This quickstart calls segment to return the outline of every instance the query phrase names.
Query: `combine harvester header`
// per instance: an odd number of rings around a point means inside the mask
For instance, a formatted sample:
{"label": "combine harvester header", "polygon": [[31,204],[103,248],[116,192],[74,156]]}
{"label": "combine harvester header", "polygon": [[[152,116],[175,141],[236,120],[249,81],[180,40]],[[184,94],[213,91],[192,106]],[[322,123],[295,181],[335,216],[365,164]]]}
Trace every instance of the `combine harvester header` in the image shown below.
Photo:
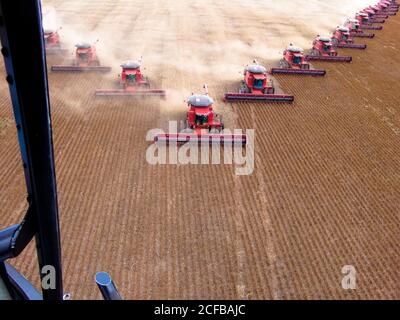
{"label": "combine harvester header", "polygon": [[279,63],[279,68],[271,68],[270,73],[273,74],[293,74],[300,75],[323,76],[326,74],[326,71],[321,69],[311,69],[310,64],[305,61],[304,50],[301,48],[293,46],[291,43],[283,52],[283,57]]}
{"label": "combine harvester header", "polygon": [[158,96],[164,98],[166,94],[165,90],[159,89],[150,89],[150,84],[147,78],[142,75],[141,70],[141,60],[137,61],[130,60],[121,64],[122,71],[120,76],[119,85],[120,88],[110,89],[99,89],[95,91],[95,96],[128,96],[137,97]]}
{"label": "combine harvester header", "polygon": [[220,116],[214,113],[213,107],[214,101],[208,94],[208,90],[207,85],[204,85],[205,93],[203,94],[193,94],[187,99],[188,109],[185,121],[181,121],[179,131],[178,133],[157,134],[154,138],[155,143],[173,144],[196,143],[214,143],[223,144],[246,145],[247,141],[247,137],[246,134],[233,134],[224,132],[224,125]]}
{"label": "combine harvester header", "polygon": [[[56,65],[51,67],[51,70],[55,72],[88,72],[92,71],[97,72],[107,72],[111,71],[111,67],[105,66],[101,66],[97,54],[95,45],[89,43],[83,42],[75,45],[76,49],[75,54],[75,58],[72,63],[72,65]],[[99,41],[97,39],[96,43]]]}
{"label": "combine harvester header", "polygon": [[223,100],[232,102],[237,101],[254,101],[277,102],[281,102],[290,103],[294,101],[294,96],[285,94],[275,94],[275,88],[272,80],[269,76],[266,68],[258,64],[259,63],[254,59],[254,64],[247,66],[244,71],[244,79],[239,90],[239,93],[226,93]]}

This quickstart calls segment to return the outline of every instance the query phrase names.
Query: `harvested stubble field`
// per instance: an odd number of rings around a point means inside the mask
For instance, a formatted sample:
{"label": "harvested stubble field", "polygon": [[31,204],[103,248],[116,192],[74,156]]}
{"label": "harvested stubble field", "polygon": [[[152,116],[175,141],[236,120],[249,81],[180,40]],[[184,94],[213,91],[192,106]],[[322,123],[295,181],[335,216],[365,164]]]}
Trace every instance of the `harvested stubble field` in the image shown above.
{"label": "harvested stubble field", "polygon": [[[101,298],[92,278],[97,270],[109,271],[124,298],[135,299],[369,299],[400,299],[400,217],[400,106],[399,16],[390,18],[372,40],[357,40],[369,44],[366,51],[340,50],[353,56],[352,64],[313,64],[328,69],[326,78],[282,76],[276,78],[282,90],[295,95],[296,102],[291,105],[256,103],[223,104],[221,97],[225,91],[237,89],[242,67],[254,56],[267,65],[275,63],[261,44],[269,34],[268,23],[274,19],[252,2],[245,16],[246,2],[236,1],[194,1],[68,1],[52,0],[45,3],[53,6],[64,22],[62,34],[78,41],[82,33],[67,30],[87,30],[89,37],[99,32],[101,60],[115,67],[111,75],[81,74],[49,74],[61,222],[65,291],[72,293],[72,298]],[[148,165],[145,155],[149,142],[145,141],[146,132],[152,128],[167,128],[167,121],[183,119],[185,111],[184,98],[192,91],[199,91],[203,82],[209,83],[210,93],[216,100],[216,110],[223,115],[228,128],[254,128],[256,133],[255,150],[255,170],[251,176],[236,176],[232,165]],[[23,175],[6,81],[1,84],[0,115],[0,228],[20,221],[26,208]],[[141,56],[154,85],[168,89],[167,101],[93,98],[94,89],[113,86],[120,60]],[[35,254],[32,246],[13,263],[28,277],[38,280]],[[355,265],[357,272],[357,290],[345,291],[341,286],[343,265]],[[290,41],[291,24],[282,24],[283,35],[278,32],[280,24],[276,23],[272,29],[273,37]],[[306,37],[310,42],[316,31],[305,28],[297,42]],[[62,62],[59,57],[48,57],[49,64]]]}

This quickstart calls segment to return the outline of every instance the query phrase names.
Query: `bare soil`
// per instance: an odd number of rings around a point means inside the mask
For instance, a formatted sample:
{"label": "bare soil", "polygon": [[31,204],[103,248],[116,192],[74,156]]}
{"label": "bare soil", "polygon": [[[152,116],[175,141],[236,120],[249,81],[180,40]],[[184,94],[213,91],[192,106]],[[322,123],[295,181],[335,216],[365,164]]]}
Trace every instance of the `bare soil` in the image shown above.
{"label": "bare soil", "polygon": [[[93,279],[96,271],[109,271],[124,298],[131,299],[400,299],[400,293],[400,235],[400,106],[399,15],[390,18],[372,40],[359,38],[358,43],[368,43],[367,51],[341,50],[341,54],[352,54],[352,64],[314,63],[315,67],[327,68],[327,77],[276,76],[282,91],[296,95],[293,105],[257,103],[224,104],[222,100],[224,92],[238,89],[242,67],[254,58],[269,66],[277,62],[274,46],[283,48],[290,40],[292,24],[277,21],[270,30],[268,10],[253,4],[248,7],[241,1],[206,1],[208,6],[196,1],[77,1],[73,7],[69,2],[54,0],[45,3],[53,6],[62,20],[65,45],[72,49],[69,39],[80,41],[83,34],[90,39],[100,38],[99,51],[100,59],[114,68],[110,75],[49,73],[56,164],[61,222],[65,292],[71,292],[73,299],[101,299]],[[209,84],[210,94],[216,99],[216,111],[223,115],[228,128],[256,129],[255,170],[251,176],[235,176],[233,165],[148,165],[144,154],[150,143],[145,140],[146,132],[155,127],[167,128],[167,120],[181,120],[186,110],[184,99],[193,91],[200,91],[204,81]],[[0,85],[0,228],[20,221],[26,208],[23,174],[7,85],[4,80]],[[154,87],[163,87],[169,92],[166,101],[94,98],[94,89],[113,87],[121,60],[141,57]],[[38,280],[35,248],[31,247],[13,262],[29,279]],[[343,265],[355,265],[357,272],[357,290],[345,291],[341,286]],[[310,43],[316,31],[305,27],[294,35],[301,46],[306,38]],[[267,37],[284,37],[285,43],[273,42],[272,49],[267,46]],[[65,57],[48,57],[48,65],[69,60],[69,54]],[[299,22],[297,29],[305,25]]]}

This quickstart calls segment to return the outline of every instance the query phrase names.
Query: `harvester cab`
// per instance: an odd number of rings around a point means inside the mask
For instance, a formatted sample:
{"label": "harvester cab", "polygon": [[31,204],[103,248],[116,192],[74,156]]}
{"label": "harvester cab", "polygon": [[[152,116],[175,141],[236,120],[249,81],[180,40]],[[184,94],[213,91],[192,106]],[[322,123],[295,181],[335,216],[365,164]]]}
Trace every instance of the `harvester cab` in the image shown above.
{"label": "harvester cab", "polygon": [[358,12],[355,17],[355,18],[359,23],[359,25],[368,24],[370,23],[370,19],[368,14],[364,12]]}
{"label": "harvester cab", "polygon": [[193,94],[187,98],[188,109],[185,121],[180,122],[179,132],[175,133],[169,133],[157,134],[154,138],[154,142],[159,143],[169,144],[176,143],[174,144],[191,143],[204,143],[233,144],[242,146],[247,144],[247,138],[246,134],[234,134],[224,132],[224,125],[221,116],[217,115],[213,109],[214,101],[208,94],[208,89],[206,83],[204,86],[205,93],[201,94]]}
{"label": "harvester cab", "polygon": [[311,69],[310,63],[305,62],[304,50],[302,48],[294,46],[292,43],[283,51],[283,57],[279,63],[279,68],[271,68],[270,73],[273,74],[299,74],[303,75],[324,76],[327,72],[324,70]]}
{"label": "harvester cab", "polygon": [[240,93],[266,94],[274,94],[275,90],[273,85],[273,81],[268,76],[266,68],[258,64],[258,62],[254,59],[254,64],[246,66],[244,73],[244,80],[240,89]]}
{"label": "harvester cab", "polygon": [[344,26],[338,26],[334,32],[332,37],[331,41],[334,45],[343,44],[350,44],[354,42],[350,35],[350,29]]}
{"label": "harvester cab", "polygon": [[319,36],[314,40],[313,44],[313,48],[314,50],[319,52],[320,55],[325,56],[337,56],[338,52],[334,49],[333,44],[330,38],[328,37],[323,37]]}
{"label": "harvester cab", "polygon": [[141,65],[140,61],[129,60],[121,64],[122,71],[120,77],[120,83],[123,87],[127,89],[133,87],[144,86],[148,87],[149,85],[148,81],[147,80],[143,75],[141,72]]}
{"label": "harvester cab", "polygon": [[205,93],[203,94],[192,94],[187,100],[188,108],[186,123],[184,127],[180,128],[187,132],[193,131],[198,134],[202,134],[203,130],[207,130],[211,133],[218,133],[225,128],[220,117],[214,113],[213,108],[214,101],[208,94],[207,85],[204,85]]}
{"label": "harvester cab", "polygon": [[239,89],[239,93],[226,93],[224,97],[224,101],[257,101],[280,102],[286,102],[290,103],[294,101],[294,95],[275,94],[275,88],[273,82],[268,73],[266,68],[258,64],[257,60],[254,60],[253,64],[247,66],[244,70],[244,80],[242,80],[241,85]]}
{"label": "harvester cab", "polygon": [[296,69],[310,69],[310,65],[304,61],[304,52],[302,48],[293,46],[293,44],[291,44],[284,50],[283,54],[283,58],[280,63],[282,67],[288,67]]}
{"label": "harvester cab", "polygon": [[97,57],[96,50],[95,46],[89,43],[85,42],[80,42],[75,45],[76,49],[75,56],[76,57],[75,61],[76,65],[86,67],[84,66],[95,65],[99,65],[99,62]]}
{"label": "harvester cab", "polygon": [[348,18],[345,23],[344,26],[348,28],[351,33],[353,33],[362,32],[359,27],[360,27],[360,24],[358,20],[356,19],[354,19]]}

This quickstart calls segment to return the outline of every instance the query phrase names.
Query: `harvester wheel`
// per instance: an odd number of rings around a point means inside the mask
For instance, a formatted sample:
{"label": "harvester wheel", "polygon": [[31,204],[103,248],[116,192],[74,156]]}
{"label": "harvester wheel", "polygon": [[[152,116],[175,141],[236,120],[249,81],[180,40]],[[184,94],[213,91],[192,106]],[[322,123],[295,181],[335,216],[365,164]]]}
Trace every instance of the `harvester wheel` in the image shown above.
{"label": "harvester wheel", "polygon": [[222,115],[218,114],[215,115],[215,120],[219,122],[220,126],[219,130],[217,131],[220,131],[224,129],[223,119]]}
{"label": "harvester wheel", "polygon": [[264,93],[267,94],[274,94],[275,92],[275,91],[274,87],[269,87],[265,89]]}
{"label": "harvester wheel", "polygon": [[178,131],[181,132],[185,129],[185,125],[183,120],[180,120],[179,122]]}
{"label": "harvester wheel", "polygon": [[285,59],[281,59],[279,63],[279,67],[285,69],[290,68],[290,65]]}
{"label": "harvester wheel", "polygon": [[314,49],[311,49],[309,53],[310,56],[320,56],[321,54],[318,50]]}
{"label": "harvester wheel", "polygon": [[150,86],[150,82],[147,76],[145,77],[143,77],[144,83],[144,87],[149,88],[150,88],[151,84]]}
{"label": "harvester wheel", "polygon": [[185,133],[189,133],[189,134],[194,132],[194,131],[189,125],[188,121],[187,119],[184,123],[182,132]]}
{"label": "harvester wheel", "polygon": [[250,89],[248,87],[244,82],[244,80],[241,84],[241,85],[239,89],[239,93],[250,93]]}
{"label": "harvester wheel", "polygon": [[100,66],[100,64],[99,60],[93,60],[91,63],[92,66]]}
{"label": "harvester wheel", "polygon": [[220,131],[216,128],[211,128],[209,132],[211,134],[218,134]]}
{"label": "harvester wheel", "polygon": [[274,81],[272,78],[270,81],[270,87],[267,88],[267,94],[274,94],[275,92],[275,88]]}

